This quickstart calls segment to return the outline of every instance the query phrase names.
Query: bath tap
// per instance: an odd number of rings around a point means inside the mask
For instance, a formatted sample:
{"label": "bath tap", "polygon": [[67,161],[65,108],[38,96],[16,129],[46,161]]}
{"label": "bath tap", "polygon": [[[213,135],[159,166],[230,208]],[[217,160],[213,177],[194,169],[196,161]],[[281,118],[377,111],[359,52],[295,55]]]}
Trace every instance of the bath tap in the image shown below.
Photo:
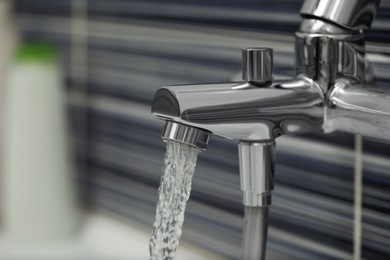
{"label": "bath tap", "polygon": [[365,48],[364,31],[370,28],[379,4],[379,0],[305,0],[301,10],[302,20],[299,31],[295,34],[296,77],[290,80],[278,81],[272,78],[273,56],[272,48],[246,48],[242,50],[243,81],[239,82],[170,86],[162,87],[156,92],[152,105],[152,113],[157,117],[167,121],[161,138],[181,142],[206,150],[210,135],[217,135],[230,139],[238,140],[241,186],[246,215],[242,253],[242,259],[265,259],[268,205],[271,205],[271,194],[273,187],[274,163],[274,140],[281,135],[295,135],[307,133],[328,133],[341,131],[390,140],[390,91],[368,85],[367,63],[365,59]]}

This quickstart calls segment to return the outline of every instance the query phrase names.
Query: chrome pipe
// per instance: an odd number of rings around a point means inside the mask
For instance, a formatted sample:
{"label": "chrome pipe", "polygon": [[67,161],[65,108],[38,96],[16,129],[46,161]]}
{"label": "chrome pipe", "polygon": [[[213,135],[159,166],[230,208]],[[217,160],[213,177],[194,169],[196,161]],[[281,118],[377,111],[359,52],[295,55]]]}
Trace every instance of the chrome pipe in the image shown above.
{"label": "chrome pipe", "polygon": [[268,229],[268,223],[269,207],[245,207],[244,225],[241,254],[241,260],[264,260],[266,256],[267,237]]}
{"label": "chrome pipe", "polygon": [[255,142],[239,141],[239,155],[240,177],[241,189],[243,192],[243,205],[251,207],[259,207],[271,205],[271,195],[274,185],[273,181],[274,177],[274,170],[275,166],[274,153],[275,144],[274,141],[264,142]]}
{"label": "chrome pipe", "polygon": [[390,140],[390,91],[386,89],[382,89],[355,83],[347,79],[339,79],[335,85],[329,96],[329,100],[324,127],[326,132],[341,131],[358,134],[375,138]]}

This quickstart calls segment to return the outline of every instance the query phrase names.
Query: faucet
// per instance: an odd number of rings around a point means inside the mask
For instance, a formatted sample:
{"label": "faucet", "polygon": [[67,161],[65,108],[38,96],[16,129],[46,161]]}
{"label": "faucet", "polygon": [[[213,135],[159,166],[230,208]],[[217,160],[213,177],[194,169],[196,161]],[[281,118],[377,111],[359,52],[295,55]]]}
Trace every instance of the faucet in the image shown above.
{"label": "faucet", "polygon": [[242,259],[265,259],[267,230],[268,208],[271,204],[271,195],[273,188],[275,139],[282,135],[297,135],[307,133],[329,133],[341,131],[390,140],[390,91],[375,87],[371,78],[368,64],[365,59],[365,48],[364,31],[370,28],[379,4],[379,0],[305,0],[301,10],[302,21],[299,29],[295,36],[296,77],[289,80],[274,80],[272,76],[273,64],[273,51],[269,48],[246,48],[242,50],[242,64],[243,82],[237,82],[170,86],[161,87],[156,93],[152,103],[152,115],[167,121],[161,138],[187,144],[206,150],[211,134],[238,141],[241,188],[243,192],[243,203],[245,207],[245,221],[242,251]]}

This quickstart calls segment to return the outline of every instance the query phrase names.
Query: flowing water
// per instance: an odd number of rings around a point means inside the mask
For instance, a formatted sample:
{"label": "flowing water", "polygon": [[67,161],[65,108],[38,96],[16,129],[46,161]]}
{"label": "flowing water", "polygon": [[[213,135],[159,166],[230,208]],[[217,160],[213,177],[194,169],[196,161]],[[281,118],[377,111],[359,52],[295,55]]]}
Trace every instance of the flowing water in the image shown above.
{"label": "flowing water", "polygon": [[192,179],[195,169],[197,156],[202,150],[186,145],[171,141],[167,141],[167,150],[165,156],[159,191],[159,200],[157,206],[155,220],[152,233],[149,244],[150,255],[150,259],[155,260],[162,260],[175,259],[176,251],[182,232],[182,226],[184,219],[184,214],[187,200],[189,199],[191,188]]}

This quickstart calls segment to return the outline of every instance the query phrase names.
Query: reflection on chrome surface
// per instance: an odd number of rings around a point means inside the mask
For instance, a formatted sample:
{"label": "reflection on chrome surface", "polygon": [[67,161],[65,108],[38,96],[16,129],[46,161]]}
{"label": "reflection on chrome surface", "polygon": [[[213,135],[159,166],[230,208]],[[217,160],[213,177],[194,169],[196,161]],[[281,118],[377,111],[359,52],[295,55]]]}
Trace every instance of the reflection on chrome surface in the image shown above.
{"label": "reflection on chrome surface", "polygon": [[275,82],[265,87],[256,87],[248,83],[236,83],[208,84],[164,87],[157,92],[153,102],[152,109],[153,114],[163,119],[173,121],[200,128],[224,137],[242,140],[270,140],[284,134],[295,134],[321,130],[323,123],[323,99],[321,91],[308,80],[301,79],[290,82]]}

